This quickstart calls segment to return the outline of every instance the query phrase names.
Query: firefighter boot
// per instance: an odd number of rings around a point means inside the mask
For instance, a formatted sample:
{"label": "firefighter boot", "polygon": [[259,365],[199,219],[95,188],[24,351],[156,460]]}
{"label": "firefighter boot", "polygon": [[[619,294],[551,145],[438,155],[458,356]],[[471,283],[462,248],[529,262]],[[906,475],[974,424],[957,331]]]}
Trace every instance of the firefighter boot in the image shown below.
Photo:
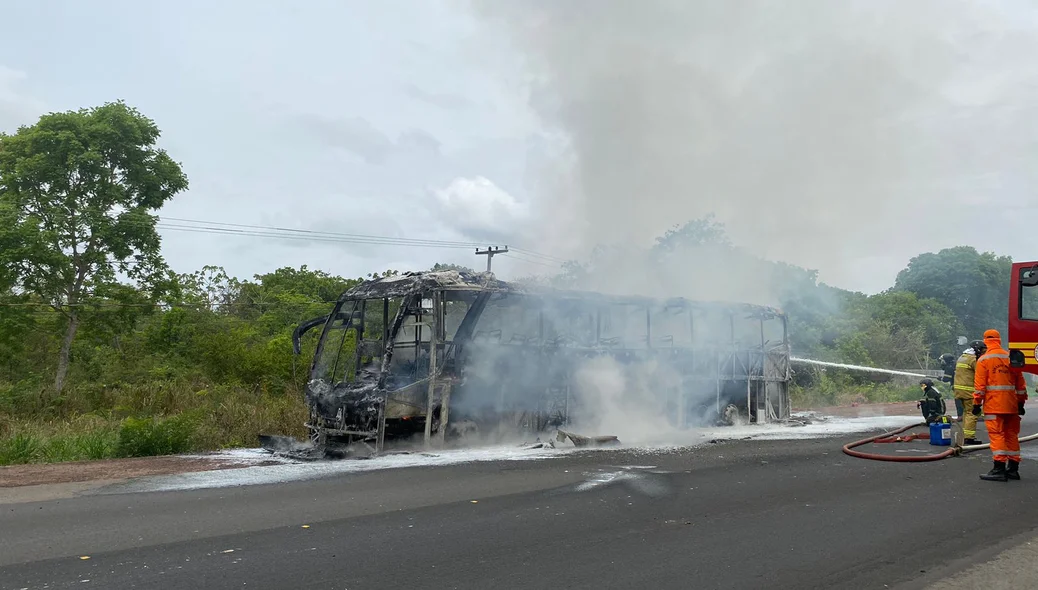
{"label": "firefighter boot", "polygon": [[994,461],[993,468],[989,473],[980,475],[980,479],[987,481],[999,481],[1004,482],[1008,481],[1006,466],[1004,462]]}
{"label": "firefighter boot", "polygon": [[1020,480],[1019,469],[1019,462],[1011,460],[1007,462],[1007,466],[1006,475],[1009,480]]}
{"label": "firefighter boot", "polygon": [[977,439],[973,438],[966,438],[963,442],[964,447],[965,446],[969,446],[985,444],[983,442]]}

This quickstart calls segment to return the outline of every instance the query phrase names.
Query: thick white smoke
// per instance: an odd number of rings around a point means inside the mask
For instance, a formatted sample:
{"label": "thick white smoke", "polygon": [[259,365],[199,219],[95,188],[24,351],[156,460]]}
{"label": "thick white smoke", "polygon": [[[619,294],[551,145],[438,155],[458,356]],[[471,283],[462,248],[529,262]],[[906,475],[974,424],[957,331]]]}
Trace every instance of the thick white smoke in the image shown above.
{"label": "thick white smoke", "polygon": [[[583,362],[574,373],[575,395],[580,405],[573,417],[572,429],[596,434],[618,436],[622,443],[629,445],[649,445],[672,444],[695,440],[694,436],[685,431],[684,426],[700,426],[711,423],[717,415],[701,416],[698,410],[685,425],[678,423],[677,396],[667,396],[668,392],[677,390],[682,378],[671,367],[652,361],[630,365],[621,364],[611,357],[599,357]],[[700,395],[689,395],[687,403],[700,404],[714,399],[713,385],[704,383]]]}
{"label": "thick white smoke", "polygon": [[[1038,61],[1038,17],[1032,2],[970,2],[963,0],[804,0],[793,3],[762,0],[540,0],[501,2],[472,1],[489,35],[506,40],[523,58],[530,105],[547,130],[565,139],[565,149],[555,168],[543,171],[539,196],[542,239],[556,249],[581,256],[600,243],[644,245],[673,225],[716,212],[738,245],[769,258],[821,269],[825,281],[848,288],[882,288],[912,254],[974,240],[982,247],[1005,248],[1004,242],[979,235],[978,224],[1007,228],[1016,196],[1038,179],[1026,155],[1038,134]],[[696,283],[723,280],[714,275],[695,272]],[[876,278],[877,268],[891,276]]]}
{"label": "thick white smoke", "polygon": [[[533,213],[541,247],[586,261],[597,246],[611,246],[573,286],[614,293],[775,304],[794,287],[779,268],[760,263],[757,257],[822,269],[821,279],[842,287],[873,290],[889,285],[897,268],[921,251],[967,242],[998,249],[998,239],[985,243],[978,227],[1008,228],[1006,195],[1038,181],[1026,155],[1038,136],[1038,61],[1038,20],[1034,6],[1022,1],[978,3],[961,0],[802,0],[794,3],[763,0],[533,0],[510,2],[470,1],[490,43],[504,42],[522,58],[523,72],[497,71],[505,83],[527,87],[530,107],[548,135],[559,138],[559,156],[538,168]],[[575,384],[593,412],[581,417],[588,427],[637,438],[665,434],[674,409],[661,405],[663,385],[651,369],[596,358],[578,370]],[[655,238],[673,226],[715,214],[740,250],[697,245],[664,255],[646,253]],[[701,327],[709,346],[728,346],[728,329]]]}

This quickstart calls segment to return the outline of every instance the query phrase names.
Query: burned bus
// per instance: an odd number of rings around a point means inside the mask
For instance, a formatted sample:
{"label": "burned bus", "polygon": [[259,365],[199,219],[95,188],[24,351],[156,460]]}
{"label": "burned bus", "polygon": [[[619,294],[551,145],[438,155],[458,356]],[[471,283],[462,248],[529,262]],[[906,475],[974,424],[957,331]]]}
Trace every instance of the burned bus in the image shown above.
{"label": "burned bus", "polygon": [[445,437],[491,431],[543,432],[595,414],[597,399],[583,390],[578,375],[581,368],[605,359],[630,376],[626,386],[638,386],[642,399],[675,428],[721,419],[760,424],[789,418],[790,353],[786,315],[774,308],[744,304],[714,303],[532,288],[504,282],[487,273],[450,270],[409,273],[366,281],[342,294],[329,315],[300,324],[292,338],[298,355],[302,333],[322,327],[306,390],[311,441],[315,448],[346,447],[360,443],[374,451],[381,450],[387,439]]}

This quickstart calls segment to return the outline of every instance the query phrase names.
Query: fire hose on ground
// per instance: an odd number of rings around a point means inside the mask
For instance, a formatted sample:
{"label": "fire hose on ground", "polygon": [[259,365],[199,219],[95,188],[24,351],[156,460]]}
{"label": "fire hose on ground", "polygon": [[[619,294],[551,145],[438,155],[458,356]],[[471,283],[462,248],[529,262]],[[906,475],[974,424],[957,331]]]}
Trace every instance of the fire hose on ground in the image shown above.
{"label": "fire hose on ground", "polygon": [[[845,454],[855,457],[874,460],[900,462],[921,462],[934,461],[970,452],[989,448],[991,444],[986,444],[962,446],[954,446],[940,453],[927,455],[905,456],[897,456],[878,453],[869,453],[853,450],[857,447],[872,443],[905,442],[924,437],[924,435],[911,435],[904,437],[896,436],[911,429],[928,425],[924,422],[909,425],[896,430],[881,434],[844,445],[842,450]],[[1019,442],[1023,443],[1038,440],[1038,433],[1019,438]]]}

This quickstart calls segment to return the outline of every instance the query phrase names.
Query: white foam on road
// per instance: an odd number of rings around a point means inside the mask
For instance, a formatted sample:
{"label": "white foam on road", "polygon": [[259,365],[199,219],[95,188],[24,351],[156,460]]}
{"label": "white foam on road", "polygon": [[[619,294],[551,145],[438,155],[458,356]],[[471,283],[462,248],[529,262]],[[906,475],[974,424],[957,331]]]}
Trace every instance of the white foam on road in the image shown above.
{"label": "white foam on road", "polygon": [[[354,460],[350,459],[304,462],[281,459],[282,464],[146,477],[106,489],[106,491],[169,491],[281,483],[352,473],[358,473],[388,469],[441,466],[476,462],[534,460],[551,458],[564,454],[568,450],[544,449],[527,449],[514,447],[493,447],[404,454],[390,454],[368,460]],[[244,462],[258,463],[271,460],[272,454],[261,449],[244,449],[211,454],[206,457],[221,459],[227,458]]]}
{"label": "white foam on road", "polygon": [[655,466],[623,466],[616,470],[601,470],[584,474],[589,478],[574,488],[578,492],[584,492],[619,484],[625,485],[632,490],[645,495],[654,496],[663,495],[667,488],[665,482],[658,475],[666,472],[655,471]]}
{"label": "white foam on road", "polygon": [[294,464],[300,462],[284,456],[273,454],[263,448],[232,448],[210,453],[194,455],[184,455],[185,458],[194,459],[215,459],[226,464],[236,464],[250,466],[273,463],[284,464]]}
{"label": "white foam on road", "polygon": [[922,416],[873,416],[854,418],[830,418],[813,422],[804,426],[794,427],[778,425],[744,426],[713,430],[714,438],[740,438],[749,437],[762,440],[790,440],[810,438],[818,438],[887,429],[896,429],[915,423],[922,423]]}
{"label": "white foam on road", "polygon": [[[793,416],[812,422],[804,425],[779,424],[724,426],[692,429],[666,432],[667,437],[655,438],[650,437],[636,440],[621,435],[620,440],[626,443],[625,448],[651,451],[668,450],[693,447],[712,441],[749,439],[756,440],[791,440],[824,438],[849,434],[870,432],[880,430],[892,430],[923,421],[921,417],[909,416],[876,416],[851,418],[818,416],[810,413],[804,413]],[[607,446],[601,450],[610,450]]]}
{"label": "white foam on road", "polygon": [[[203,456],[250,466],[201,472],[145,477],[105,489],[106,492],[186,490],[283,483],[345,474],[404,468],[433,467],[480,462],[545,460],[563,456],[579,450],[571,447],[533,449],[515,446],[489,447],[386,455],[372,459],[301,462],[274,455],[262,449],[232,449]],[[622,449],[634,451],[656,452],[697,446],[716,440],[788,440],[821,438],[870,431],[898,428],[921,420],[910,416],[890,416],[859,418],[813,418],[813,423],[802,426],[774,425],[723,427],[687,430],[680,440],[673,443],[599,448],[603,451]]]}

